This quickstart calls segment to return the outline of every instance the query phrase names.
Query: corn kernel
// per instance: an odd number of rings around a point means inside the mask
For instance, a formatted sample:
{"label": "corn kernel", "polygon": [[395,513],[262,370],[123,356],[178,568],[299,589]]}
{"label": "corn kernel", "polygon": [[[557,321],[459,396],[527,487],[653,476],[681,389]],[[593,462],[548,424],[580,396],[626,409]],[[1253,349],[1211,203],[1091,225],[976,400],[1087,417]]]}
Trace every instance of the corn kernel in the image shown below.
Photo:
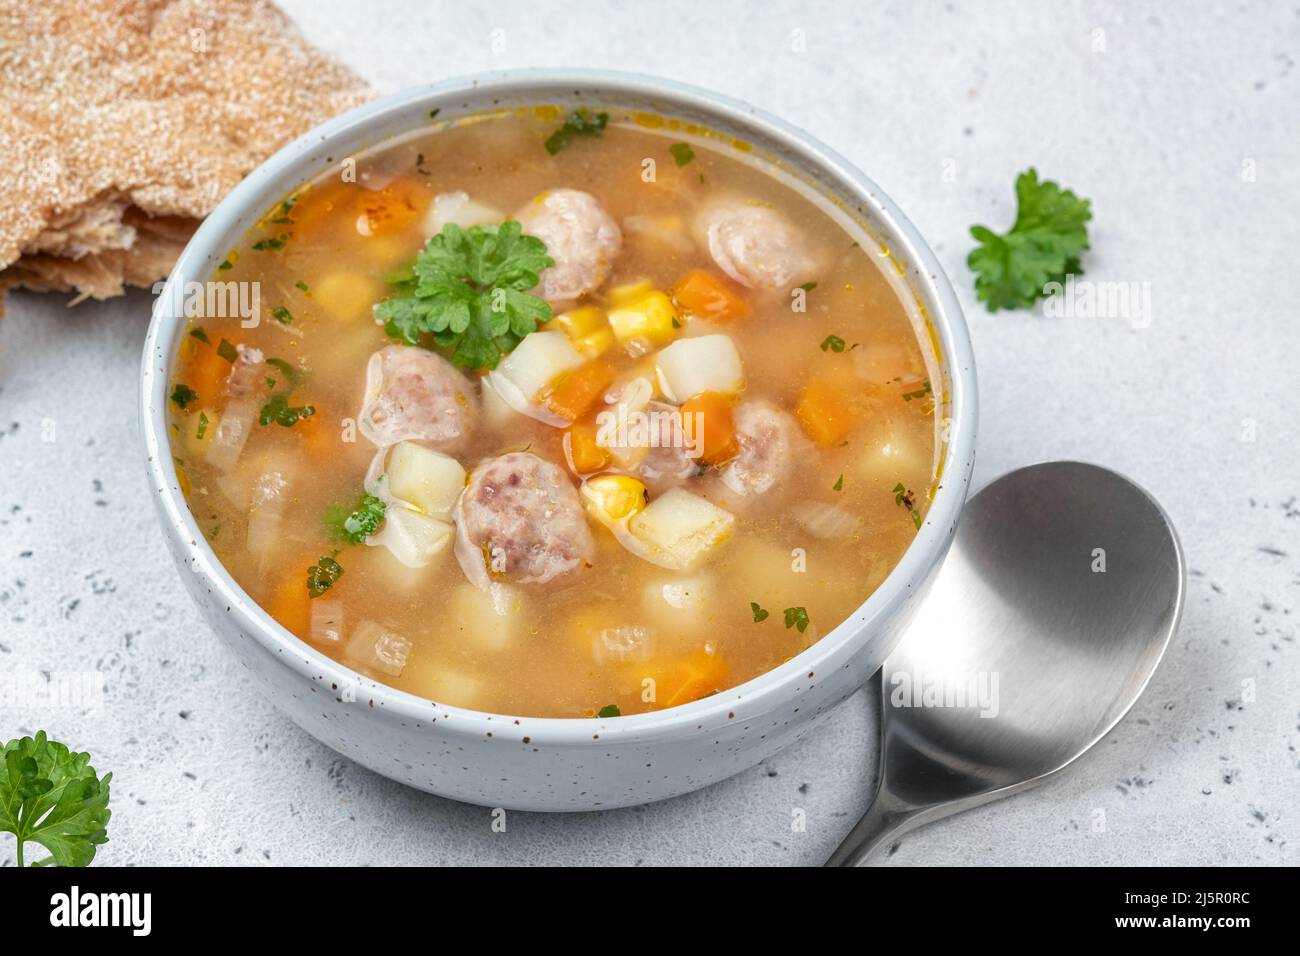
{"label": "corn kernel", "polygon": [[646,486],[637,479],[621,475],[600,475],[586,481],[581,488],[583,499],[589,513],[597,520],[608,527],[619,525],[645,508],[648,495]]}
{"label": "corn kernel", "polygon": [[657,347],[666,344],[676,336],[679,327],[676,323],[676,310],[670,298],[660,290],[651,290],[635,298],[625,301],[608,313],[608,320],[616,339],[623,344],[634,338],[644,338]]}

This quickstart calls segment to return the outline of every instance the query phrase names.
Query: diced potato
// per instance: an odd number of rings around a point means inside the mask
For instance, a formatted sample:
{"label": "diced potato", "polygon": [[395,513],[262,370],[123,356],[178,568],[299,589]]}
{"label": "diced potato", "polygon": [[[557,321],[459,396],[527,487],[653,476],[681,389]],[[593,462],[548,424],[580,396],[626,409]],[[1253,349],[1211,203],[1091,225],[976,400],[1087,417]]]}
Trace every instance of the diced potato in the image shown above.
{"label": "diced potato", "polygon": [[395,503],[387,508],[382,528],[379,532],[366,538],[366,545],[386,547],[402,564],[412,568],[424,567],[446,548],[452,539],[454,528],[449,522],[429,517]]}
{"label": "diced potato", "polygon": [[642,339],[654,346],[662,346],[675,338],[682,324],[677,317],[677,311],[670,298],[663,291],[652,289],[634,295],[629,292],[621,294],[618,288],[611,293],[612,307],[608,314],[608,320],[616,340],[623,345],[635,339]]}
{"label": "diced potato", "polygon": [[[921,495],[926,491],[934,465],[932,450],[926,447],[913,430],[893,416],[886,416],[880,421],[872,420],[868,437],[857,460],[859,477],[884,492],[901,482]],[[906,409],[898,415],[915,414],[911,409]]]}
{"label": "diced potato", "polygon": [[667,346],[657,355],[656,364],[661,389],[669,400],[679,404],[703,392],[715,392],[725,395],[736,394],[744,388],[745,382],[741,359],[731,338],[725,335],[717,334],[684,339]]}
{"label": "diced potato", "polygon": [[341,320],[353,320],[370,317],[373,305],[385,297],[385,287],[378,281],[361,274],[336,272],[331,273],[316,281],[311,287],[313,300],[319,307],[333,318]]}
{"label": "diced potato", "polygon": [[632,536],[646,548],[645,558],[653,563],[673,570],[690,571],[709,553],[725,542],[734,530],[735,518],[730,512],[718,507],[700,496],[680,488],[672,488],[653,501],[629,520],[628,529]]}
{"label": "diced potato", "polygon": [[431,517],[442,519],[448,518],[465,485],[466,472],[456,459],[411,441],[404,441],[396,444],[390,452],[387,465],[388,487],[392,495],[417,507]]}
{"label": "diced potato", "polygon": [[599,475],[584,482],[581,488],[581,496],[588,513],[596,520],[611,530],[620,527],[646,507],[648,492],[643,482],[629,476],[619,475]]}
{"label": "diced potato", "polygon": [[412,644],[410,640],[384,628],[373,621],[364,621],[357,625],[352,638],[348,643],[345,652],[346,662],[396,677],[401,675],[411,654]]}
{"label": "diced potato", "polygon": [[492,375],[504,379],[515,387],[527,401],[534,401],[546,386],[564,373],[572,371],[584,364],[584,358],[571,344],[563,331],[537,331],[527,335],[513,351],[503,359]]}
{"label": "diced potato", "polygon": [[520,590],[501,582],[492,582],[484,590],[467,583],[457,584],[448,601],[444,623],[455,631],[458,640],[477,648],[495,651],[506,649],[518,638],[523,618],[523,599]]}
{"label": "diced potato", "polygon": [[440,233],[447,224],[453,223],[466,230],[477,225],[489,225],[502,222],[506,217],[499,210],[474,200],[464,190],[437,194],[422,224],[422,232],[427,238]]}
{"label": "diced potato", "polygon": [[481,397],[482,407],[485,423],[489,428],[496,429],[509,428],[512,422],[517,420],[520,413],[507,402],[490,384],[491,375],[484,382],[484,386],[481,390]]}
{"label": "diced potato", "polygon": [[642,607],[647,619],[662,628],[665,633],[677,636],[697,636],[707,633],[714,616],[714,602],[717,596],[713,580],[702,575],[689,577],[655,580],[644,586],[642,593]]}

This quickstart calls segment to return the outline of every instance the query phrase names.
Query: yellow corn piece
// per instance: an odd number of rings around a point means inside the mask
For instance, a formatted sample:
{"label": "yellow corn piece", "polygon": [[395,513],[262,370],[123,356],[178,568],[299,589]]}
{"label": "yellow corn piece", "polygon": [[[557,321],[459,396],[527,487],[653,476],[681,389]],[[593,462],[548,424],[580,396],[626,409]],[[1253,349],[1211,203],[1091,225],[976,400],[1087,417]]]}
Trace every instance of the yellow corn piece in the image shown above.
{"label": "yellow corn piece", "polygon": [[608,312],[608,320],[615,337],[620,344],[636,338],[644,338],[655,346],[665,345],[675,337],[680,327],[672,300],[662,291],[652,289],[635,297],[624,300]]}
{"label": "yellow corn piece", "polygon": [[602,310],[594,306],[585,306],[558,315],[544,326],[545,330],[558,329],[564,331],[574,348],[586,358],[594,358],[614,345],[614,336]]}
{"label": "yellow corn piece", "polygon": [[645,509],[648,495],[647,487],[637,479],[622,475],[599,475],[584,482],[581,492],[584,503],[590,515],[606,527],[618,526]]}

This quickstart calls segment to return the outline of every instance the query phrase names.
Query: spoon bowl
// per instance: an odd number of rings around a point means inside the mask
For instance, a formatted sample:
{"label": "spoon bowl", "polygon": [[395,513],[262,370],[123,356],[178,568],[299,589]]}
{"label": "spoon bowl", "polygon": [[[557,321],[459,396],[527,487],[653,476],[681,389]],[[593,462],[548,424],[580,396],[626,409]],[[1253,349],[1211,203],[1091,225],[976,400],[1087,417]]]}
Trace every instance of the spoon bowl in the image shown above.
{"label": "spoon bowl", "polygon": [[928,822],[1036,785],[1071,764],[1117,724],[1146,687],[1179,622],[1185,589],[1183,557],[1175,531],[1160,506],[1133,482],[1105,468],[1077,462],[1051,462],[1019,469],[992,482],[969,501],[953,545],[929,595],[881,671],[882,733],[880,784],[873,805],[827,863],[854,866],[884,840]]}

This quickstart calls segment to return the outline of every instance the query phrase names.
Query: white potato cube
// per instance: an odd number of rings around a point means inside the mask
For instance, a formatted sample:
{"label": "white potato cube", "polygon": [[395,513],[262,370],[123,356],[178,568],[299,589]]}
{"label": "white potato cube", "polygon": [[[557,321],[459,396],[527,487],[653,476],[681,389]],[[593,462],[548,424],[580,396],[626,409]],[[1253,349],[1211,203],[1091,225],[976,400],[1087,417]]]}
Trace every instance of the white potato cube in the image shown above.
{"label": "white potato cube", "polygon": [[656,580],[644,586],[642,593],[642,608],[648,618],[670,635],[685,637],[695,636],[705,633],[713,617],[710,600],[716,596],[715,584],[702,574],[696,576]]}
{"label": "white potato cube", "polygon": [[660,387],[669,400],[679,404],[703,392],[710,391],[725,394],[735,394],[743,389],[745,382],[740,356],[730,336],[716,334],[682,339],[667,346],[657,356],[656,363]]}
{"label": "white potato cube", "polygon": [[459,584],[449,597],[444,620],[461,641],[487,650],[496,651],[509,647],[518,635],[522,619],[523,598],[519,590],[501,582],[492,582],[484,590],[467,583]]}
{"label": "white potato cube", "polygon": [[642,557],[662,567],[683,571],[692,569],[710,552],[726,541],[734,530],[735,518],[730,512],[718,507],[700,496],[680,488],[672,488],[654,500],[628,522],[628,531],[645,549]]}
{"label": "white potato cube", "polygon": [[466,472],[456,459],[411,441],[404,441],[396,444],[390,452],[387,465],[388,489],[393,496],[417,507],[430,517],[447,520],[465,485]]}
{"label": "white potato cube", "polygon": [[410,568],[419,568],[427,565],[448,546],[452,539],[454,527],[451,523],[427,516],[397,504],[390,504],[387,508],[383,525],[379,532],[366,538],[366,545],[386,547],[398,561]]}
{"label": "white potato cube", "polygon": [[554,330],[534,332],[525,336],[518,346],[501,361],[493,376],[506,379],[529,401],[535,400],[545,387],[561,375],[584,364],[584,358],[573,346],[563,331]]}
{"label": "white potato cube", "polygon": [[499,210],[474,200],[464,191],[454,191],[436,196],[424,220],[422,231],[427,238],[440,233],[446,224],[453,223],[466,230],[474,226],[490,225],[502,222],[506,218]]}

